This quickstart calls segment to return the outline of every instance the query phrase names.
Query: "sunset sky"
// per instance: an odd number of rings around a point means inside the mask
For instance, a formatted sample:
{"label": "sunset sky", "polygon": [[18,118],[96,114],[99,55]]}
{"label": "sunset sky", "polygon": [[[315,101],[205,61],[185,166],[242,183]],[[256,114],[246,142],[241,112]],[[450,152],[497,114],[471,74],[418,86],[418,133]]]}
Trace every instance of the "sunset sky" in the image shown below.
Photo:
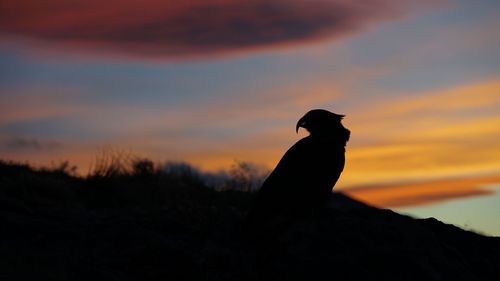
{"label": "sunset sky", "polygon": [[366,202],[418,216],[431,216],[488,234],[500,236],[500,195],[500,0],[450,0],[434,1],[374,0],[191,0],[184,1],[134,0],[2,0],[0,4],[0,158],[46,165],[67,160],[79,166],[79,172],[85,174],[98,151],[109,148],[126,150],[157,161],[186,161],[206,171],[228,169],[235,160],[252,162],[272,169],[287,149],[307,133],[294,131],[297,120],[311,108],[323,108],[345,115],[344,124],[352,133],[347,148],[347,165],[335,190],[345,191]]}

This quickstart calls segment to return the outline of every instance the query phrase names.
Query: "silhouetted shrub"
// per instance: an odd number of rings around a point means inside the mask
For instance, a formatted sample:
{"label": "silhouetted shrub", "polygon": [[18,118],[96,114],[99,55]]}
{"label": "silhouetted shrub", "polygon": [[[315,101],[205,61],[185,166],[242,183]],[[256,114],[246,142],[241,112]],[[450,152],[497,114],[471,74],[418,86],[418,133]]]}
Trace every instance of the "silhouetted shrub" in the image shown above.
{"label": "silhouetted shrub", "polygon": [[[2,161],[0,167],[0,179],[3,174],[5,179],[0,180],[0,193],[25,205],[41,207],[59,207],[66,206],[96,208],[176,208],[186,210],[193,210],[221,204],[228,206],[248,207],[253,196],[241,195],[241,192],[256,191],[265,177],[265,170],[259,166],[246,162],[236,162],[229,171],[221,171],[213,173],[203,172],[189,164],[184,162],[167,162],[163,164],[156,164],[148,159],[134,156],[130,153],[118,150],[106,150],[97,155],[89,174],[85,177],[76,176],[76,167],[71,165],[66,161],[52,167],[35,169],[26,164],[18,164]],[[240,214],[246,212],[242,210]]]}
{"label": "silhouetted shrub", "polygon": [[0,196],[4,203],[8,200],[10,205],[19,205],[34,207],[76,207],[81,206],[76,191],[76,189],[82,180],[74,176],[75,169],[71,168],[68,162],[64,162],[60,165],[52,168],[43,168],[35,169],[26,164],[21,164],[3,161],[0,160]]}
{"label": "silhouetted shrub", "polygon": [[154,163],[150,160],[145,158],[139,158],[132,161],[132,173],[133,175],[142,177],[151,176],[155,174],[156,172]]}
{"label": "silhouetted shrub", "polygon": [[172,181],[182,185],[189,186],[206,186],[202,178],[202,172],[195,168],[189,164],[184,162],[167,162],[161,166],[160,170],[164,177]]}
{"label": "silhouetted shrub", "polygon": [[51,173],[57,173],[63,175],[74,176],[78,175],[77,174],[78,167],[75,165],[71,165],[68,160],[64,161],[63,161],[58,164],[52,164],[52,167],[48,168],[43,167],[39,169],[41,170],[39,171],[43,171]]}
{"label": "silhouetted shrub", "polygon": [[269,173],[269,171],[262,167],[258,165],[248,162],[240,161],[236,161],[231,167],[229,171],[229,175],[228,182],[225,188],[232,190],[250,191],[254,191],[258,190]]}
{"label": "silhouetted shrub", "polygon": [[89,170],[88,177],[95,178],[108,178],[117,177],[125,175],[131,174],[133,166],[132,165],[133,157],[130,152],[122,150],[104,149],[100,153],[96,155],[94,161],[91,166]]}

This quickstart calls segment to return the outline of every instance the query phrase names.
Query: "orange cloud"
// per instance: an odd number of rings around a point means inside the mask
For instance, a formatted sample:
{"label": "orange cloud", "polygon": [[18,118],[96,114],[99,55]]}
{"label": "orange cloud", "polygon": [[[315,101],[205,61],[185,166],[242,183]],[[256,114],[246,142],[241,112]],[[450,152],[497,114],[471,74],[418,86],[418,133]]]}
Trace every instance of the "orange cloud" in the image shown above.
{"label": "orange cloud", "polygon": [[422,182],[394,184],[390,185],[381,185],[365,186],[343,190],[348,194],[360,200],[379,207],[403,207],[430,204],[435,202],[463,197],[494,194],[493,190],[484,187],[490,184],[496,184],[500,183],[500,176],[497,175],[493,176],[489,176],[470,178],[462,178],[446,179]]}
{"label": "orange cloud", "polygon": [[500,106],[500,80],[494,79],[468,85],[464,85],[448,89],[419,93],[358,109],[359,113],[351,113],[345,121],[352,132],[352,141],[347,151],[347,164],[344,178],[346,186],[364,184],[375,182],[392,182],[409,181],[494,172],[500,168],[500,143],[496,140],[500,139],[500,116],[498,110]]}
{"label": "orange cloud", "polygon": [[[20,161],[28,161],[40,165],[49,165],[54,161],[70,160],[86,171],[90,161],[103,145],[119,149],[130,150],[139,155],[152,158],[157,161],[171,160],[188,161],[208,170],[215,170],[228,167],[237,159],[262,163],[274,163],[273,158],[267,155],[279,156],[269,150],[269,141],[279,142],[284,136],[273,130],[268,137],[259,135],[250,138],[254,141],[248,142],[247,136],[226,138],[222,144],[217,133],[245,127],[249,123],[265,120],[285,118],[283,112],[261,107],[255,95],[232,100],[213,101],[209,104],[194,104],[182,109],[161,105],[153,107],[148,107],[99,104],[80,104],[68,103],[72,99],[62,98],[63,93],[72,93],[79,90],[69,89],[63,90],[55,89],[27,89],[10,92],[0,99],[0,153],[2,158]],[[57,132],[48,139],[45,135],[40,136],[27,130],[23,133],[12,133],[3,128],[19,123],[52,119],[57,120],[65,120],[73,124],[82,124],[81,130],[88,136],[81,141],[65,132],[65,126],[61,127],[62,132]],[[55,151],[48,153],[44,150],[34,148],[48,146],[43,144],[51,144],[54,138],[64,144]],[[261,95],[271,103],[282,103],[290,97],[284,94],[268,97]],[[285,107],[298,107],[295,102],[285,103]],[[258,145],[267,151],[263,153],[255,153],[254,149],[259,150]],[[293,124],[287,129],[294,138]],[[238,103],[243,101],[246,106],[241,107]],[[200,135],[193,136],[193,132]]]}
{"label": "orange cloud", "polygon": [[293,43],[307,42],[335,38],[358,30],[376,21],[394,17],[405,13],[410,4],[392,0],[357,0],[353,1],[337,0],[316,0],[312,1],[300,0],[257,0],[253,1],[235,0],[143,1],[123,0],[98,1],[94,0],[49,0],[40,2],[36,0],[3,0],[0,18],[0,31],[6,36],[17,36],[51,42],[80,50],[102,50],[142,57],[187,57],[205,55],[214,55],[265,48]]}
{"label": "orange cloud", "polygon": [[[236,159],[255,162],[273,168],[284,152],[306,133],[295,134],[293,127],[298,117],[303,114],[304,108],[321,107],[350,97],[329,83],[315,88],[307,86],[269,89],[227,100],[212,100],[177,108],[160,105],[152,107],[81,104],[77,106],[61,102],[57,96],[37,92],[38,99],[23,99],[22,104],[15,104],[16,100],[6,99],[0,104],[1,111],[0,124],[53,116],[72,120],[77,124],[85,124],[90,134],[97,132],[105,136],[85,140],[84,146],[89,153],[86,158],[91,158],[99,146],[108,145],[131,149],[138,154],[158,160],[187,160],[209,171],[227,167]],[[342,188],[356,185],[386,182],[411,181],[492,172],[500,168],[500,118],[494,109],[500,107],[500,82],[494,80],[420,94],[398,100],[373,105],[369,108],[359,108],[354,111],[340,112],[347,114],[344,122],[352,132],[352,138],[347,147],[347,164],[338,186]],[[59,139],[65,144],[64,149],[70,154],[71,144],[75,139]],[[4,135],[5,138],[34,138],[27,131],[28,135]],[[31,154],[26,156],[35,159],[37,155]]]}

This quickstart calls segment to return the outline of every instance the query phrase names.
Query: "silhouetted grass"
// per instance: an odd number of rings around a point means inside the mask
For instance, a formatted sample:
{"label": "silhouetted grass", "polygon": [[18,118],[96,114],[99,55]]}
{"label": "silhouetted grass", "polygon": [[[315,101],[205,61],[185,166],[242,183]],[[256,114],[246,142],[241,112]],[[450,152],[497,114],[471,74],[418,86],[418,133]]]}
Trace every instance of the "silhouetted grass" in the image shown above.
{"label": "silhouetted grass", "polygon": [[44,207],[105,208],[178,208],[191,209],[195,207],[206,207],[212,204],[228,204],[236,201],[238,207],[246,208],[253,195],[248,194],[242,195],[242,190],[251,191],[249,187],[262,180],[248,170],[249,164],[237,164],[243,167],[239,172],[234,166],[230,172],[210,173],[204,173],[190,165],[185,163],[168,162],[164,164],[156,164],[148,159],[119,154],[114,154],[104,154],[98,159],[87,176],[83,177],[75,175],[75,168],[64,162],[60,165],[50,168],[45,167],[36,169],[28,165],[0,160],[0,192],[2,200],[34,208]]}

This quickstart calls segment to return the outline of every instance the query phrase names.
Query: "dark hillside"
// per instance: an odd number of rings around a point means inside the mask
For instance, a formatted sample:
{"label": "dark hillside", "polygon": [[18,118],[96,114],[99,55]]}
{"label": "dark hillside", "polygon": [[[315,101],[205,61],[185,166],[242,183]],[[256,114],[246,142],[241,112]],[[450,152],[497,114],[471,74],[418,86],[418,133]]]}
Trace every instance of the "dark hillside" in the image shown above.
{"label": "dark hillside", "polygon": [[65,169],[35,170],[29,166],[0,162],[0,280],[267,280],[500,280],[500,238],[486,237],[431,219],[415,219],[386,210],[370,207],[338,193],[332,195],[329,207],[318,213],[294,220],[282,227],[278,226],[264,239],[255,239],[242,231],[242,223],[253,199],[254,194],[238,191],[215,191],[194,174],[175,175],[156,171],[123,174],[106,177],[79,178],[69,175]]}

